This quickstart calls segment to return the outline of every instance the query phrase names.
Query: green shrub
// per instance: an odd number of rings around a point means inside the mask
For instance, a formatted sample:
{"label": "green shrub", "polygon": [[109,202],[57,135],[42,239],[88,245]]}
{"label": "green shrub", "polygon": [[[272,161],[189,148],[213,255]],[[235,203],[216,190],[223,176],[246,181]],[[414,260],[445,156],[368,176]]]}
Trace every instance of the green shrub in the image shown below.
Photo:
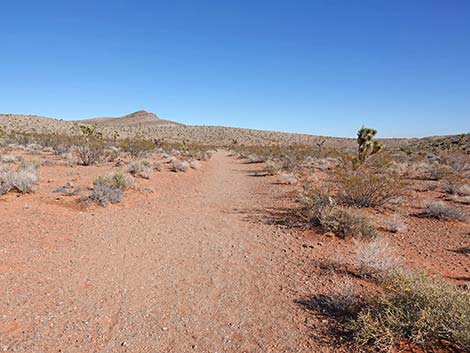
{"label": "green shrub", "polygon": [[127,190],[133,186],[135,181],[133,177],[128,174],[120,172],[109,174],[105,176],[100,176],[94,180],[94,186],[99,185],[107,185],[112,187],[123,191]]}
{"label": "green shrub", "polygon": [[425,346],[432,346],[446,341],[456,345],[465,351],[470,350],[470,291],[459,288],[438,277],[433,277],[419,273],[397,272],[387,278],[383,283],[385,294],[370,300],[368,304],[362,309],[351,325],[357,345],[363,347],[371,346],[380,351],[388,351],[402,340],[407,340]]}
{"label": "green shrub", "polygon": [[381,170],[373,168],[362,167],[356,170],[338,170],[336,173],[338,184],[338,201],[344,205],[360,207],[379,207],[383,206],[402,195],[404,191],[404,185],[399,175],[390,171],[385,168]]}
{"label": "green shrub", "polygon": [[327,190],[319,190],[305,185],[299,196],[298,201],[300,205],[297,213],[301,219],[309,224],[321,226],[324,230],[333,232],[338,236],[344,238],[354,237],[365,238],[373,238],[376,234],[376,227],[371,218],[363,214],[356,209],[339,206],[336,201]]}
{"label": "green shrub", "polygon": [[377,234],[376,226],[371,218],[362,214],[356,210],[349,208],[338,206],[336,207],[330,207],[322,209],[319,215],[319,223],[325,230],[330,231],[342,238],[358,237],[367,239],[372,238]]}

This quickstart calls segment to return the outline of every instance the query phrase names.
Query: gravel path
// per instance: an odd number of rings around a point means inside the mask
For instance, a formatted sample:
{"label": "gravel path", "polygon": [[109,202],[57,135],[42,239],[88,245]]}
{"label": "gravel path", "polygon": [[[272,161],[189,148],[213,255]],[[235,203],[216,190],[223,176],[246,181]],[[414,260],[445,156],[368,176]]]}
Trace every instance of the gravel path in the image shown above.
{"label": "gravel path", "polygon": [[[268,178],[253,177],[250,172],[260,167],[229,158],[226,152],[219,152],[199,171],[162,181],[155,177],[156,195],[126,207],[108,207],[80,213],[76,210],[59,211],[57,207],[43,208],[32,206],[28,211],[0,219],[0,228],[5,232],[0,241],[0,350],[15,352],[310,352],[314,350],[306,332],[301,309],[295,305],[296,259],[288,249],[291,236],[277,226],[256,221],[258,210],[274,206],[282,195],[282,188],[270,184]],[[3,202],[0,211],[4,215],[9,212]]]}

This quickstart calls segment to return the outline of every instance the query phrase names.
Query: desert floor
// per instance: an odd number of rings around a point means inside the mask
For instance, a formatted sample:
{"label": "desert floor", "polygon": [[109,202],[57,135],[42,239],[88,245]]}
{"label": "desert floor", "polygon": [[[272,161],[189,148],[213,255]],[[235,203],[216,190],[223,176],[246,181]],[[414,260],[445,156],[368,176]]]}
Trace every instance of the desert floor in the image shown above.
{"label": "desert floor", "polygon": [[[51,193],[53,186],[43,185],[35,195],[10,195],[0,201],[1,218],[0,259],[0,350],[18,352],[302,352],[320,351],[309,332],[309,315],[298,302],[310,278],[308,271],[310,248],[306,247],[301,238],[273,223],[266,211],[281,206],[290,187],[272,187],[273,179],[254,176],[257,167],[229,157],[226,152],[217,152],[202,169],[183,174],[162,173],[147,183],[156,192],[128,197],[123,204],[81,210]],[[56,188],[62,180],[50,181]]]}

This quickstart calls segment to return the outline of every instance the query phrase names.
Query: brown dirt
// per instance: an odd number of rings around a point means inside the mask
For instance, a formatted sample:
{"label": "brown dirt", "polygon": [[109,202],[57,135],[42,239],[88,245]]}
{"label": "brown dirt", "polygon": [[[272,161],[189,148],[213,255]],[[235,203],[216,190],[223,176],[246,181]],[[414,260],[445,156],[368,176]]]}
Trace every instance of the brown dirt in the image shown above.
{"label": "brown dirt", "polygon": [[309,334],[309,315],[296,302],[310,280],[308,270],[312,249],[301,246],[304,240],[287,230],[260,220],[261,211],[282,204],[286,192],[283,188],[270,186],[269,179],[251,176],[253,166],[227,157],[226,152],[217,152],[202,170],[179,174],[164,172],[141,184],[153,187],[156,192],[148,194],[131,193],[123,204],[84,210],[70,206],[73,202],[50,192],[79,173],[81,180],[89,180],[98,173],[96,168],[76,168],[66,172],[66,167],[44,165],[41,169],[42,181],[37,193],[32,195],[8,194],[0,200],[0,279],[3,287],[0,293],[0,351],[19,352],[301,352],[323,351]]}

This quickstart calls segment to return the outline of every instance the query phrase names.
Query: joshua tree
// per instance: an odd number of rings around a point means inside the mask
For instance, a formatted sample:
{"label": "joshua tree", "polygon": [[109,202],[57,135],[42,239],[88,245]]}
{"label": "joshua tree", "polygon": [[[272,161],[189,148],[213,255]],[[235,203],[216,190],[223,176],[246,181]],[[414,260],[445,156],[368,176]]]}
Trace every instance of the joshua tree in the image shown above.
{"label": "joshua tree", "polygon": [[322,152],[322,148],[326,141],[327,140],[322,140],[316,143],[316,144],[318,147],[320,153]]}
{"label": "joshua tree", "polygon": [[375,137],[377,130],[370,128],[363,127],[357,132],[358,154],[358,158],[361,163],[365,161],[368,157],[378,152],[383,149],[383,145],[378,142]]}

